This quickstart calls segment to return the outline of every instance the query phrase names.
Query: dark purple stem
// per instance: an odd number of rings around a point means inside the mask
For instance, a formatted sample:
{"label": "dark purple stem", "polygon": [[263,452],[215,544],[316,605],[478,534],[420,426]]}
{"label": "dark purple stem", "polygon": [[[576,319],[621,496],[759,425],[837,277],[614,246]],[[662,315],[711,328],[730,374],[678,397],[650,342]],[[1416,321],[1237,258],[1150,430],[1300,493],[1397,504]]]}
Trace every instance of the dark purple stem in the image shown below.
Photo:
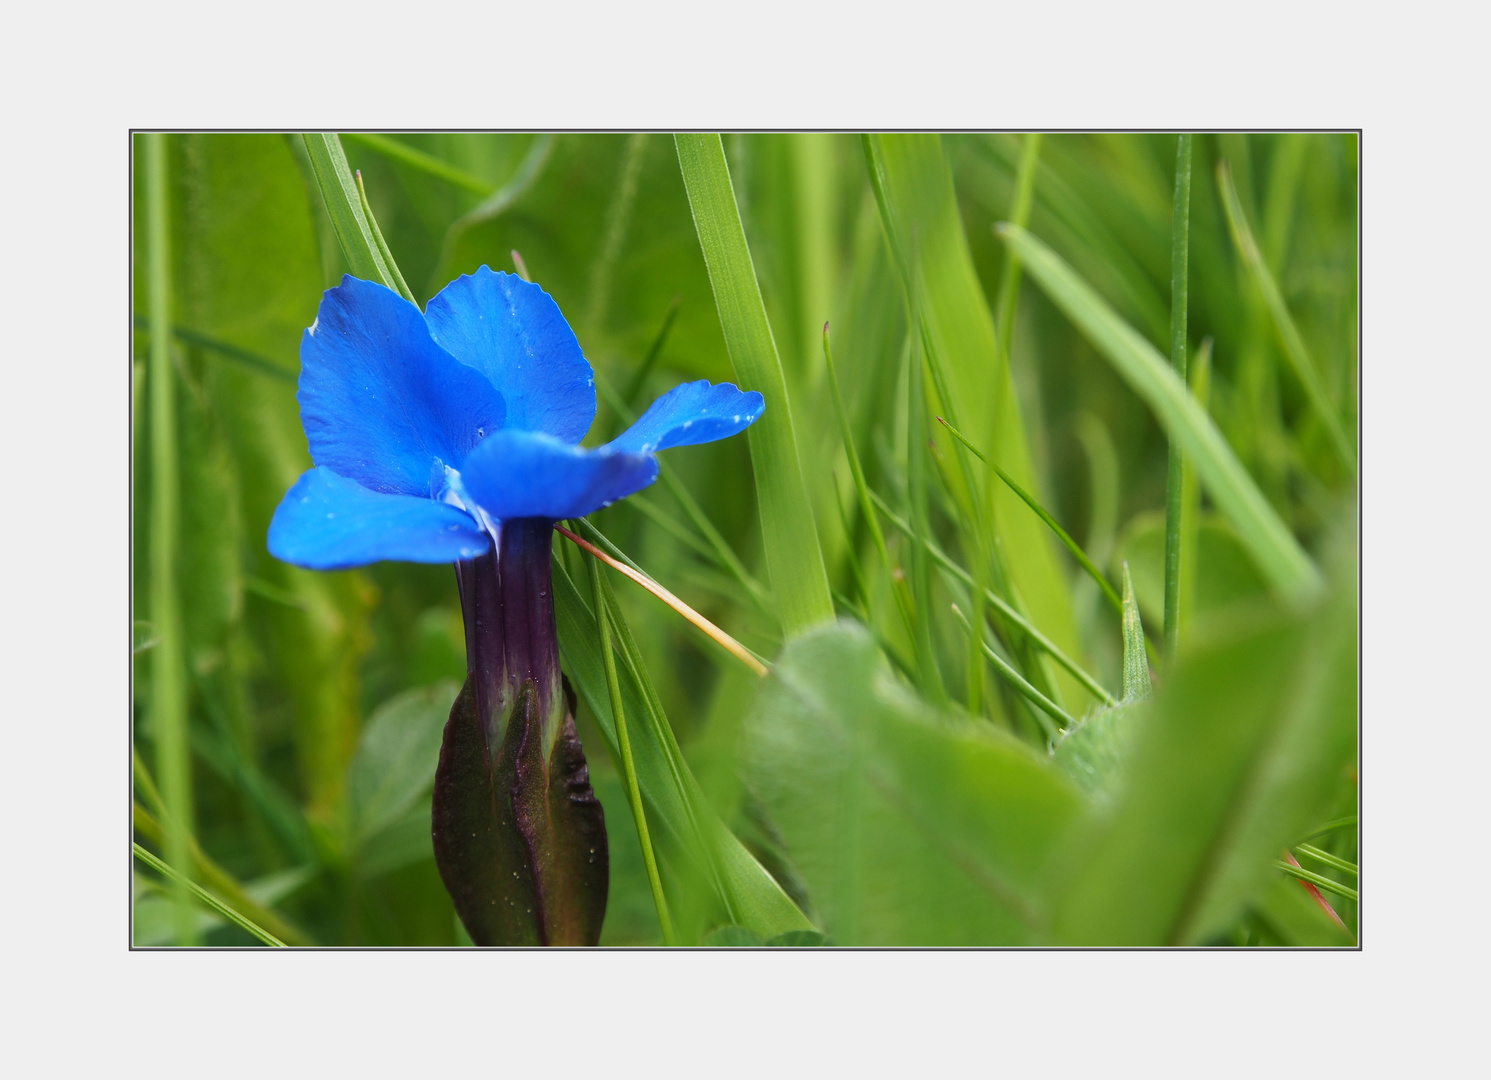
{"label": "dark purple stem", "polygon": [[502,523],[497,551],[456,564],[466,632],[468,673],[472,675],[478,712],[486,723],[488,740],[494,754],[502,742],[504,726],[516,695],[526,680],[534,682],[539,715],[543,717],[546,740],[553,732],[552,716],[558,703],[560,668],[551,579],[551,544],[553,521],[526,517]]}

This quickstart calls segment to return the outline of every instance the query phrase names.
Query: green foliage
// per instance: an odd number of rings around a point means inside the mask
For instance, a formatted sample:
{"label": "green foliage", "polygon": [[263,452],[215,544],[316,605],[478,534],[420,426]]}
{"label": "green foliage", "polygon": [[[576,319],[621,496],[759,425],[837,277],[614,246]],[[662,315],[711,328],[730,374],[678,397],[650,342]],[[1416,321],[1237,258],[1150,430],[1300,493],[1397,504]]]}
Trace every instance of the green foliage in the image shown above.
{"label": "green foliage", "polygon": [[852,623],[840,623],[790,644],[770,674],[745,728],[744,764],[748,781],[771,815],[814,899],[823,931],[840,944],[1016,944],[1032,941],[1041,920],[1037,893],[1043,867],[1055,841],[1081,811],[1078,793],[1037,751],[999,730],[937,713],[897,684],[868,634]]}
{"label": "green foliage", "polygon": [[717,135],[676,135],[680,163],[727,344],[739,384],[764,394],[767,413],[748,432],[755,470],[767,565],[784,631],[789,638],[833,617],[833,610],[806,488],[802,478],[794,425],[784,377],[736,205],[722,143]]}
{"label": "green foliage", "polygon": [[[766,417],[743,439],[665,456],[657,488],[594,514],[593,526],[670,590],[759,655],[772,670],[760,681],[640,589],[595,583],[576,548],[556,540],[554,583],[562,656],[609,835],[612,879],[601,943],[743,945],[1058,943],[1353,945],[1357,928],[1355,502],[1357,228],[1355,136],[1193,136],[1184,322],[1176,316],[1177,139],[1172,135],[766,135],[165,135],[156,164],[137,154],[134,370],[135,841],[212,900],[137,859],[134,942],[258,944],[252,925],[287,944],[458,944],[455,915],[432,860],[429,798],[441,732],[465,664],[460,606],[450,569],[390,563],[332,575],[301,571],[269,558],[263,542],[275,505],[309,463],[295,395],[299,341],[324,289],[350,270],[424,302],[456,275],[521,260],[563,309],[595,369],[600,411],[587,445],[610,439],[658,394],[684,379],[730,380],[767,395]],[[1167,583],[1180,631],[1174,654],[1148,657],[1142,627],[1168,631]],[[1117,612],[1099,583],[1128,581],[1133,599]],[[1183,380],[1165,354],[1190,360]]]}

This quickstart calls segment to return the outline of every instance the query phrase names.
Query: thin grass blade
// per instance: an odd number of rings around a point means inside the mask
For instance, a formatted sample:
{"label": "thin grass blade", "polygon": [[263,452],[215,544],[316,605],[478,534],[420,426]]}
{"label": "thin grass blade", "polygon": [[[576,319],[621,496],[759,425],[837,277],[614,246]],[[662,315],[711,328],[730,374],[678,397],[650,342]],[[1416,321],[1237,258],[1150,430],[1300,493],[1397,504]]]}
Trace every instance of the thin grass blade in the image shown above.
{"label": "thin grass blade", "polygon": [[[1170,349],[1172,369],[1183,384],[1187,378],[1187,334],[1189,258],[1189,236],[1192,135],[1181,133],[1178,143],[1172,221],[1171,268],[1172,272]],[[1183,526],[1183,456],[1175,440],[1171,438],[1168,451],[1164,569],[1165,579],[1163,632],[1167,665],[1173,661],[1178,651],[1180,624],[1180,597]]]}
{"label": "thin grass blade", "polygon": [[1326,391],[1314,362],[1307,349],[1280,291],[1257,246],[1243,211],[1226,160],[1218,163],[1217,175],[1223,206],[1233,239],[1245,264],[1257,284],[1283,343],[1286,357],[1304,389],[1314,411],[1325,427],[1333,448],[1347,470],[1354,473],[1356,466],[1355,451],[1346,433],[1339,414]]}
{"label": "thin grass blade", "polygon": [[372,149],[386,157],[456,187],[484,197],[492,195],[496,189],[494,185],[459,168],[440,158],[417,149],[407,144],[384,135],[368,132],[347,132],[343,137]]}
{"label": "thin grass blade", "polygon": [[[598,644],[602,655],[613,718],[619,746],[623,776],[660,924],[666,945],[677,944],[653,849],[637,778],[621,690],[612,649],[610,619],[597,618]],[[594,611],[604,610],[604,598],[600,560],[592,558],[589,563]]]}
{"label": "thin grass blade", "polygon": [[212,894],[203,889],[136,842],[131,845],[135,856],[177,885],[186,889],[190,894],[216,911],[223,917],[268,945],[275,947],[286,947],[285,943]]}
{"label": "thin grass blade", "polygon": [[1154,347],[1128,325],[1064,261],[1036,237],[1017,227],[1003,223],[998,230],[1007,243],[1021,252],[1029,272],[1053,300],[1115,368],[1135,392],[1146,401],[1171,438],[1176,439],[1194,464],[1214,502],[1235,528],[1271,585],[1283,595],[1304,600],[1318,595],[1323,586],[1322,576],[1236,457],[1217,428]]}
{"label": "thin grass blade", "polygon": [[985,655],[995,668],[1020,694],[1037,707],[1048,738],[1055,740],[1060,733],[1050,722],[1054,721],[1062,727],[1069,728],[1076,726],[1076,720],[1032,685],[985,642],[958,606],[954,604],[951,609],[964,629],[978,640]]}
{"label": "thin grass blade", "polygon": [[[1118,704],[1117,700],[1063,650],[1004,599],[986,588],[985,599],[1026,634],[1041,648],[1079,681],[1099,700],[1108,705]],[[933,541],[922,539],[930,555],[941,567],[969,588],[978,588],[971,574],[951,559]],[[879,511],[908,538],[915,538],[908,522],[889,507],[877,493],[870,491],[870,496]]]}
{"label": "thin grass blade", "polygon": [[1023,501],[1053,532],[1083,568],[1099,586],[1117,612],[1122,612],[1122,600],[1118,593],[1086,553],[1045,508],[998,466],[988,461],[985,455],[961,432],[944,418],[939,415],[936,419]]}

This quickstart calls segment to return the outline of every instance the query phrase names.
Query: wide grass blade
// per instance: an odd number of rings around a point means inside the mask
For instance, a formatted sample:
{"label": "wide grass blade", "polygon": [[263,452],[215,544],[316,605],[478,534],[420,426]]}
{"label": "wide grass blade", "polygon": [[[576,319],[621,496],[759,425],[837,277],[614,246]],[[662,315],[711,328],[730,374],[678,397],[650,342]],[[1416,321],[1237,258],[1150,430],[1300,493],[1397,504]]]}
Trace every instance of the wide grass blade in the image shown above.
{"label": "wide grass blade", "polygon": [[1000,235],[1022,255],[1029,273],[1150,407],[1171,438],[1179,441],[1182,451],[1191,458],[1211,497],[1239,534],[1271,585],[1283,594],[1304,599],[1317,594],[1324,585],[1319,572],[1251,478],[1207,415],[1151,344],[1129,326],[1066,263],[1041,241],[1016,226],[1001,224]]}
{"label": "wide grass blade", "polygon": [[1330,398],[1280,291],[1259,250],[1247,222],[1226,161],[1221,161],[1217,168],[1218,185],[1231,234],[1245,264],[1257,284],[1283,343],[1286,357],[1305,391],[1312,408],[1324,426],[1334,450],[1348,471],[1355,472],[1355,451],[1346,433],[1339,414]]}
{"label": "wide grass blade", "polygon": [[784,634],[790,638],[834,618],[833,604],[801,464],[785,380],[746,241],[720,137],[714,134],[678,134],[675,139],[682,174],[713,289],[729,354],[742,389],[761,391],[766,400],[765,414],[748,430],[768,572]]}
{"label": "wide grass blade", "polygon": [[[151,447],[150,615],[158,641],[151,654],[150,716],[164,803],[171,817],[165,847],[169,860],[178,866],[189,866],[189,838],[195,829],[187,723],[187,691],[181,603],[177,588],[180,536],[180,471],[178,458],[175,372],[170,353],[172,290],[166,136],[162,134],[143,134],[146,217],[146,245],[150,331],[149,367]],[[178,942],[191,943],[195,921],[187,889],[177,888],[176,916]],[[185,879],[172,875],[178,886]]]}
{"label": "wide grass blade", "polygon": [[[977,274],[964,230],[950,171],[939,136],[923,134],[865,135],[863,143],[886,237],[910,298],[915,298],[919,325],[912,330],[923,338],[928,355],[941,369],[946,389],[942,410],[1029,492],[1037,489],[1025,428],[1004,355],[996,341],[994,323]],[[995,496],[991,512],[999,543],[985,554],[1007,568],[1012,598],[1063,647],[1075,651],[1077,640],[1068,586],[1044,527],[1026,513],[1013,493],[1000,489]]]}
{"label": "wide grass blade", "polygon": [[[1192,136],[1184,133],[1179,136],[1172,220],[1171,266],[1172,270],[1170,355],[1172,368],[1183,384],[1187,378],[1187,330],[1189,263],[1189,236]],[[1166,497],[1164,635],[1166,663],[1172,663],[1178,650],[1180,622],[1181,546],[1183,534],[1183,460],[1179,446],[1173,438],[1169,441]]]}

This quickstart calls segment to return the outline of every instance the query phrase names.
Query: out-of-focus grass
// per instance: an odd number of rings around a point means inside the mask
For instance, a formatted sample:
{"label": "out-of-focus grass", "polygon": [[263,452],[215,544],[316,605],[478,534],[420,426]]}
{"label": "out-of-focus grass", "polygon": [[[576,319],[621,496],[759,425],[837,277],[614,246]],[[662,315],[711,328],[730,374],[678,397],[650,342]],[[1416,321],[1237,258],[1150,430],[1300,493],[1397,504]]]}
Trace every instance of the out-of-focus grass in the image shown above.
{"label": "out-of-focus grass", "polygon": [[[1305,834],[1357,811],[1351,724],[1355,701],[1354,607],[1281,612],[1267,591],[1288,566],[1263,559],[1204,469],[1182,577],[1180,661],[1156,674],[1157,701],[1113,747],[1121,766],[1109,783],[1072,787],[1048,755],[1049,717],[983,659],[988,651],[1097,734],[1119,732],[1128,705],[1108,706],[984,593],[985,588],[1115,696],[1122,684],[1120,623],[1090,579],[1034,513],[931,420],[944,414],[1030,493],[1111,579],[1126,558],[1150,630],[1163,625],[1167,434],[1147,402],[1029,265],[1017,280],[994,224],[1015,217],[1028,179],[1028,232],[1162,359],[1169,354],[1174,135],[949,136],[733,135],[722,146],[788,398],[810,535],[840,613],[867,621],[868,635],[811,639],[762,687],[649,596],[621,582],[614,599],[701,800],[807,916],[835,942],[1192,941],[1277,944],[1350,941],[1276,864],[1286,846],[1310,840],[1301,866],[1355,889],[1356,827]],[[325,287],[350,268],[299,136],[167,135],[162,146],[170,262],[151,275],[146,244],[136,258],[137,431],[135,443],[135,742],[144,761],[171,759],[170,670],[181,670],[185,727],[196,845],[219,872],[310,940],[327,944],[456,944],[455,918],[432,863],[422,752],[448,681],[465,673],[457,595],[449,568],[395,564],[317,575],[273,561],[263,543],[273,506],[309,461],[294,396],[299,341]],[[508,270],[514,248],[574,326],[604,392],[592,444],[679,379],[737,377],[674,140],[664,135],[439,135],[344,139],[389,252],[419,302],[481,263]],[[1355,135],[1196,136],[1191,191],[1188,343],[1212,340],[1208,394],[1187,408],[1210,419],[1258,500],[1338,598],[1351,593],[1355,483],[1333,424],[1354,445],[1357,300]],[[739,438],[664,460],[670,482],[594,515],[604,534],[692,606],[764,657],[782,656],[784,619],[758,499],[751,449]],[[598,651],[599,699],[582,698],[580,726],[609,828],[613,867],[605,944],[663,941],[622,778]],[[733,918],[648,803],[678,940],[695,943]],[[253,943],[239,927],[204,916],[173,931],[142,865],[136,939]],[[159,495],[176,445],[179,517],[169,581],[161,580]],[[1222,159],[1258,256],[1238,251],[1217,177]],[[651,739],[645,703],[628,696],[626,716],[641,772]],[[869,517],[878,498],[943,559],[882,516],[883,556]],[[171,659],[169,589],[180,601],[179,663]],[[557,553],[581,597],[590,595],[584,564]],[[843,425],[821,348],[829,321]],[[1323,892],[1354,934],[1357,901]],[[148,176],[140,170],[134,199],[145,239]],[[176,331],[165,341],[151,327],[162,308]],[[169,282],[169,304],[152,303],[150,281]],[[951,605],[983,624],[975,643]],[[1190,787],[1205,780],[1217,797],[1198,803]]]}

